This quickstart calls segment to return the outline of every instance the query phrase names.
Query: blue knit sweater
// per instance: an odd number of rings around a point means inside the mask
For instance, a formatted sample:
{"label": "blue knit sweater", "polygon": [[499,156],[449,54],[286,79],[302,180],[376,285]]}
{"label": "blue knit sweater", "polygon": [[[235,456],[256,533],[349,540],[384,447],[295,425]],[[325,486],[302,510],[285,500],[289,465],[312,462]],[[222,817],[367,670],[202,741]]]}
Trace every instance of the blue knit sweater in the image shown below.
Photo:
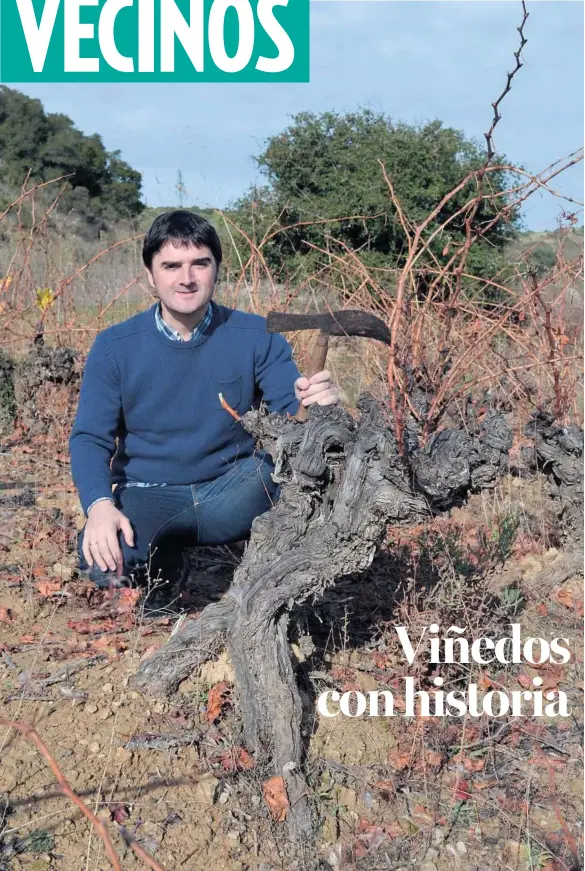
{"label": "blue knit sweater", "polygon": [[178,343],[156,329],[155,306],[98,334],[86,360],[77,414],[70,440],[72,474],[84,511],[98,498],[111,496],[112,484],[133,481],[174,484],[198,484],[223,475],[235,460],[252,455],[255,440],[221,406],[218,393],[241,415],[264,400],[269,411],[294,414],[299,406],[294,394],[294,381],[299,375],[290,346],[281,335],[267,333],[265,319],[212,303],[213,315],[210,325],[193,339]]}

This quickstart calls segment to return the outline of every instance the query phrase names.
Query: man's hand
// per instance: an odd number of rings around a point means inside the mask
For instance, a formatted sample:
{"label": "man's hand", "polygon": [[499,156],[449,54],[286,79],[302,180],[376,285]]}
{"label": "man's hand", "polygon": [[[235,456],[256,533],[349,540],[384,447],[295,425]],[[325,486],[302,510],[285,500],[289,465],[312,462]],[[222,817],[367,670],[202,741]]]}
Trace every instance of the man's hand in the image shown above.
{"label": "man's hand", "polygon": [[128,546],[132,547],[134,543],[134,535],[130,521],[110,500],[104,500],[96,503],[90,508],[87,523],[84,531],[82,552],[90,568],[95,562],[102,571],[108,571],[117,572],[118,577],[122,575],[123,558],[117,534],[121,530]]}
{"label": "man's hand", "polygon": [[299,377],[294,384],[296,398],[306,407],[314,403],[321,405],[334,405],[340,403],[340,394],[338,389],[332,380],[329,370],[324,370],[315,374],[309,379],[303,376]]}

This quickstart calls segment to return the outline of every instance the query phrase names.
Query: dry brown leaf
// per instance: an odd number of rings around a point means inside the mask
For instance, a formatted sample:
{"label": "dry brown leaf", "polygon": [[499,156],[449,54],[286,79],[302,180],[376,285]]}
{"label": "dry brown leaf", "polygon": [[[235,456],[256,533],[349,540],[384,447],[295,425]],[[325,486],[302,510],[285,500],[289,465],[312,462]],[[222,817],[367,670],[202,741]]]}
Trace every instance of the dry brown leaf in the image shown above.
{"label": "dry brown leaf", "polygon": [[161,642],[153,644],[146,648],[146,649],[140,658],[141,663],[148,659],[152,657],[155,652],[161,647]]}
{"label": "dry brown leaf", "polygon": [[372,659],[374,664],[376,668],[383,670],[387,669],[391,669],[394,664],[391,658],[387,653],[379,652],[374,652],[372,655]]}
{"label": "dry brown leaf", "polygon": [[209,722],[214,722],[220,715],[223,707],[226,703],[229,692],[229,685],[227,681],[222,681],[211,688],[208,695],[207,708],[207,718]]}
{"label": "dry brown leaf", "polygon": [[560,664],[556,665],[550,665],[539,674],[543,681],[542,686],[538,688],[543,692],[547,692],[553,690],[558,690],[558,685],[565,680],[564,666]]}
{"label": "dry brown leaf", "polygon": [[553,594],[553,598],[560,604],[569,609],[575,609],[579,614],[583,614],[583,594],[581,589],[576,584],[568,583],[557,589]]}
{"label": "dry brown leaf", "polygon": [[74,631],[77,635],[82,635],[98,633],[110,632],[116,629],[116,622],[110,619],[97,622],[92,622],[88,620],[75,620],[71,619],[67,621],[67,627]]}
{"label": "dry brown leaf", "polygon": [[43,598],[48,598],[61,590],[61,582],[43,581],[39,581],[36,585],[37,590]]}
{"label": "dry brown leaf", "polygon": [[249,770],[255,767],[255,761],[248,751],[241,747],[236,747],[231,750],[226,750],[221,754],[220,759],[222,766],[226,771]]}
{"label": "dry brown leaf", "polygon": [[479,678],[477,682],[478,687],[483,691],[489,690],[492,685],[492,681],[489,676],[484,672],[480,672]]}
{"label": "dry brown leaf", "polygon": [[433,750],[429,750],[426,755],[426,761],[428,765],[435,767],[440,766],[443,760],[442,755]]}
{"label": "dry brown leaf", "polygon": [[388,753],[388,760],[395,770],[403,770],[410,766],[410,752],[399,751],[397,750],[393,750]]}
{"label": "dry brown leaf", "polygon": [[141,590],[137,588],[123,588],[117,592],[116,596],[117,600],[116,605],[116,610],[120,613],[127,613],[133,611],[142,594]]}
{"label": "dry brown leaf", "polygon": [[92,640],[90,646],[108,654],[111,658],[116,658],[120,652],[126,650],[128,646],[127,643],[117,636],[112,636],[104,635],[99,638]]}
{"label": "dry brown leaf", "polygon": [[419,804],[414,804],[411,816],[413,821],[420,827],[422,825],[427,827],[435,823],[435,815],[427,808],[423,805]]}
{"label": "dry brown leaf", "polygon": [[463,759],[463,764],[466,770],[470,772],[477,772],[482,770],[485,766],[485,758],[473,758],[467,757]]}
{"label": "dry brown leaf", "polygon": [[497,785],[497,781],[493,780],[474,780],[472,784],[473,789],[480,791],[487,788],[491,788]]}
{"label": "dry brown leaf", "polygon": [[112,820],[119,824],[123,823],[129,818],[130,814],[129,807],[121,803],[119,803],[110,808],[110,815]]}
{"label": "dry brown leaf", "polygon": [[6,607],[0,606],[0,623],[12,624],[13,620],[12,613],[11,609]]}
{"label": "dry brown leaf", "polygon": [[458,801],[464,801],[468,800],[471,796],[469,790],[469,781],[461,779],[456,782],[454,792],[454,798]]}
{"label": "dry brown leaf", "polygon": [[275,776],[264,782],[263,787],[263,796],[273,819],[278,822],[284,822],[286,818],[289,805],[285,782],[283,776]]}

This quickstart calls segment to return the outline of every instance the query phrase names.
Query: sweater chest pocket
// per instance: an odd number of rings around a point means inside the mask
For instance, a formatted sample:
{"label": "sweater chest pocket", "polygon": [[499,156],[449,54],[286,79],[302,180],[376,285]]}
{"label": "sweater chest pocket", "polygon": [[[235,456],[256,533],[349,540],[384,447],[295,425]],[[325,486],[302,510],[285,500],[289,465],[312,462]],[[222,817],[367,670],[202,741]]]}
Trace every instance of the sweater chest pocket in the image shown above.
{"label": "sweater chest pocket", "polygon": [[210,385],[212,408],[216,411],[226,415],[229,414],[222,408],[219,393],[223,397],[224,401],[235,410],[242,412],[240,407],[242,399],[242,376],[238,375],[232,378],[220,378],[212,376],[210,379]]}

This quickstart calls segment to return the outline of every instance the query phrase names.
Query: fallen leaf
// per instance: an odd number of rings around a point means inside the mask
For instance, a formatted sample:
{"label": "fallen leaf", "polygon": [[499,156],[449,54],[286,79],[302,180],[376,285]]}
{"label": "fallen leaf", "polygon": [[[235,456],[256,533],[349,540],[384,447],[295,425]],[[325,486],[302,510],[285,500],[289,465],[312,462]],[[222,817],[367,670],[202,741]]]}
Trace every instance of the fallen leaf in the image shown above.
{"label": "fallen leaf", "polygon": [[492,681],[489,676],[485,672],[481,672],[479,678],[477,682],[478,687],[483,691],[486,691],[490,689],[492,685]]}
{"label": "fallen leaf", "polygon": [[441,765],[443,759],[442,755],[434,751],[429,750],[426,755],[426,760],[427,764],[433,767],[437,767]]}
{"label": "fallen leaf", "polygon": [[357,693],[361,692],[361,688],[359,683],[354,681],[346,681],[341,684],[341,689],[343,693]]}
{"label": "fallen leaf", "polygon": [[0,623],[12,624],[13,620],[12,613],[11,609],[6,607],[0,606]]}
{"label": "fallen leaf", "polygon": [[469,786],[469,782],[466,780],[459,780],[456,785],[455,789],[454,794],[455,799],[459,801],[465,801],[470,798]]}
{"label": "fallen leaf", "polygon": [[494,787],[498,782],[494,780],[474,780],[472,785],[474,789],[480,791],[484,789]]}
{"label": "fallen leaf", "polygon": [[116,628],[116,624],[112,619],[99,622],[91,622],[87,620],[74,620],[72,619],[67,621],[67,626],[77,634],[81,635],[108,632],[108,631],[112,631]]}
{"label": "fallen leaf", "polygon": [[535,749],[532,756],[527,760],[527,764],[529,765],[561,771],[565,768],[567,760],[550,756],[536,749]]}
{"label": "fallen leaf", "polygon": [[558,684],[564,680],[564,669],[562,665],[552,665],[547,662],[541,665],[538,670],[538,676],[542,681],[541,686],[535,686],[531,677],[526,673],[521,673],[517,679],[519,684],[525,689],[533,691],[540,691],[544,693],[549,691],[558,689]]}
{"label": "fallen leaf", "polygon": [[579,614],[583,614],[583,596],[582,589],[579,589],[576,584],[569,583],[562,586],[553,592],[553,599],[567,608],[572,610],[576,610]]}
{"label": "fallen leaf", "polygon": [[485,758],[473,758],[467,757],[463,760],[463,764],[466,770],[470,772],[477,772],[482,770],[485,766]]}
{"label": "fallen leaf", "polygon": [[127,649],[128,644],[117,636],[111,636],[105,635],[91,641],[91,645],[92,647],[105,652],[112,657],[116,657],[119,652]]}
{"label": "fallen leaf", "polygon": [[133,612],[128,611],[127,613],[123,613],[117,616],[116,623],[117,629],[120,631],[126,631],[133,630],[135,625],[135,618]]}
{"label": "fallen leaf", "polygon": [[110,808],[111,820],[119,824],[124,823],[128,819],[130,815],[129,808],[125,805],[120,803]]}
{"label": "fallen leaf", "polygon": [[521,687],[532,690],[536,688],[533,686],[532,680],[524,671],[518,675],[517,680]]}
{"label": "fallen leaf", "polygon": [[365,819],[361,819],[358,828],[359,834],[358,839],[354,845],[354,853],[356,857],[363,857],[369,852],[373,850],[377,850],[386,839],[387,835],[385,828],[379,825],[372,823]]}
{"label": "fallen leaf", "polygon": [[227,703],[229,692],[229,684],[225,680],[212,687],[209,691],[207,705],[207,718],[210,723],[214,722],[221,714],[223,706]]}
{"label": "fallen leaf", "polygon": [[220,757],[221,764],[226,771],[251,770],[255,765],[255,761],[248,751],[241,747],[236,747],[231,750],[227,750],[222,753]]}
{"label": "fallen leaf", "polygon": [[419,827],[432,825],[435,821],[435,816],[424,806],[419,804],[415,804],[412,813],[412,819]]}
{"label": "fallen leaf", "polygon": [[275,776],[264,782],[263,787],[263,796],[273,819],[278,822],[283,822],[286,818],[289,805],[285,782],[283,776]]}
{"label": "fallen leaf", "polygon": [[539,689],[543,692],[547,692],[551,690],[557,690],[559,683],[564,682],[564,668],[562,664],[552,665],[549,663],[547,668],[541,672],[539,676],[543,679],[543,684]]}
{"label": "fallen leaf", "polygon": [[382,797],[387,798],[391,796],[395,796],[397,792],[395,784],[392,780],[379,780],[374,782],[374,786],[382,792]]}
{"label": "fallen leaf", "polygon": [[383,826],[384,831],[388,837],[394,838],[403,837],[404,833],[401,826],[395,821],[390,823]]}
{"label": "fallen leaf", "polygon": [[373,662],[376,668],[383,670],[387,669],[393,665],[392,661],[388,654],[380,652],[374,652],[372,656]]}
{"label": "fallen leaf", "polygon": [[155,652],[161,647],[161,642],[153,644],[146,648],[139,661],[142,662],[152,657]]}
{"label": "fallen leaf", "polygon": [[395,770],[401,771],[410,766],[410,753],[396,750],[393,750],[388,753],[388,760]]}
{"label": "fallen leaf", "polygon": [[43,598],[48,598],[56,593],[61,591],[62,587],[60,582],[41,581],[36,584],[37,590]]}
{"label": "fallen leaf", "polygon": [[123,588],[118,591],[117,594],[116,610],[120,613],[127,613],[133,611],[142,594],[141,590],[137,588]]}
{"label": "fallen leaf", "polygon": [[353,852],[356,859],[364,858],[367,854],[369,849],[362,839],[358,839],[354,845]]}

